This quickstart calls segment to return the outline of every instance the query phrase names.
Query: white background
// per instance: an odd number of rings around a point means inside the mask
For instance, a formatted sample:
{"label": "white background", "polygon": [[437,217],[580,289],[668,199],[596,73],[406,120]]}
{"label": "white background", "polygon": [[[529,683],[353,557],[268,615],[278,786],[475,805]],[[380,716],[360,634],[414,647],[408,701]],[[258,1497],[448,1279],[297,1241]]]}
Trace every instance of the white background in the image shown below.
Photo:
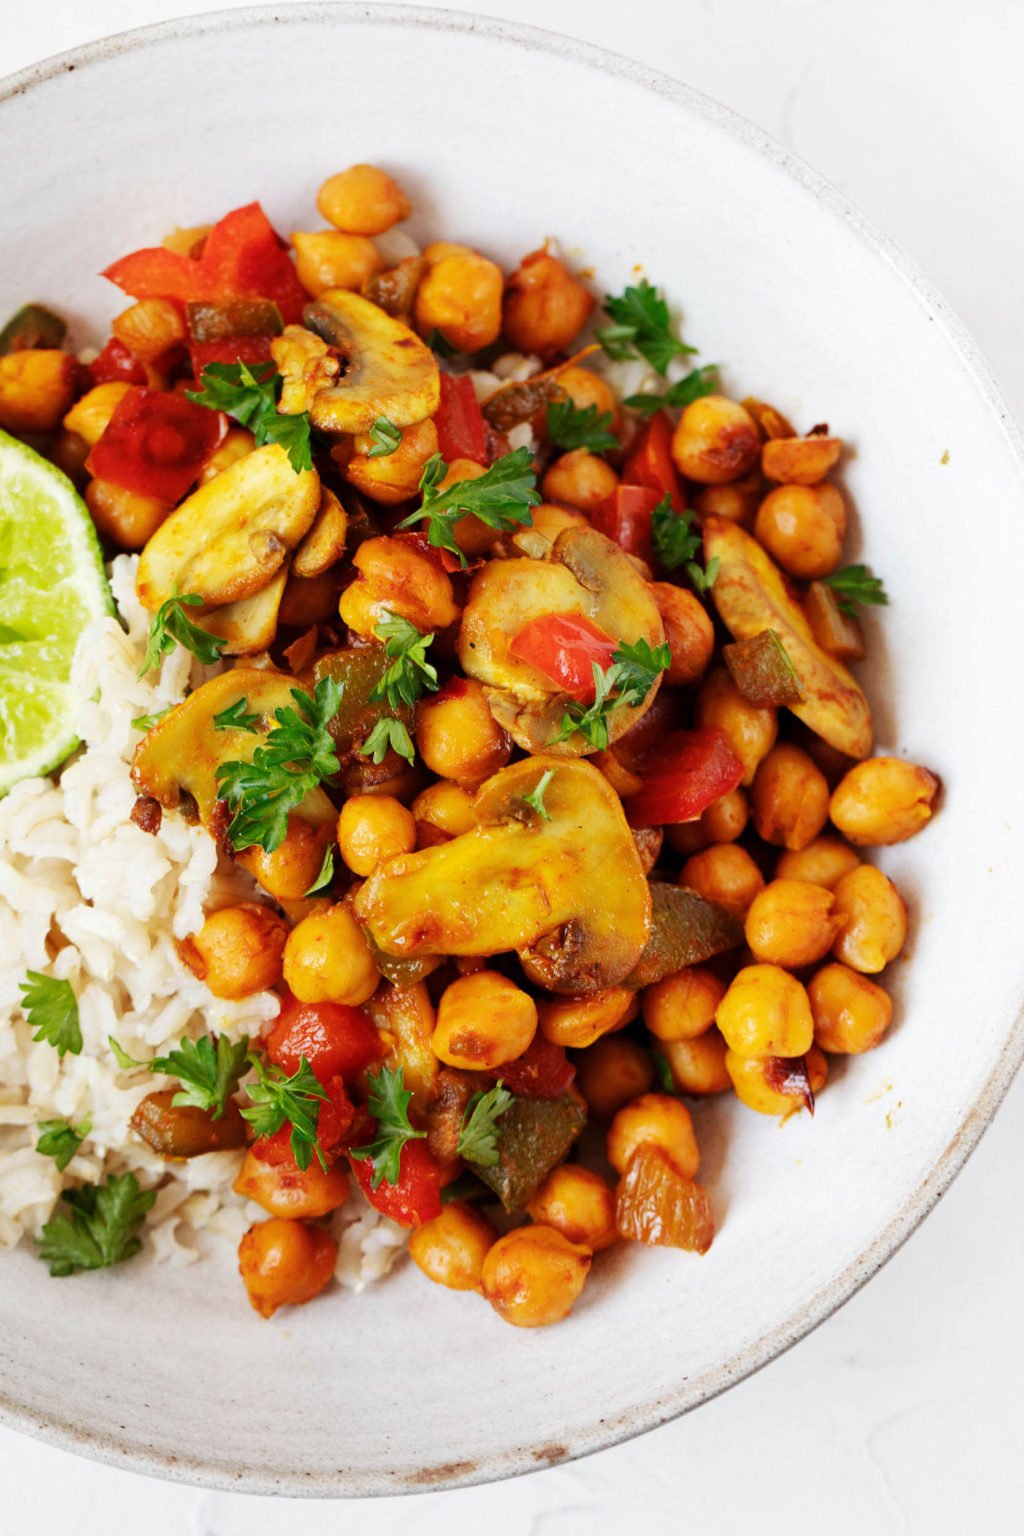
{"label": "white background", "polygon": [[[498,1486],[398,1500],[293,1505],[159,1484],[84,1462],[0,1429],[0,1528],[5,1536],[104,1536],[137,1528],[152,1536],[390,1535],[413,1525],[418,1536],[477,1529],[493,1536],[609,1536],[628,1520],[654,1535],[684,1529],[704,1536],[893,1533],[1009,1533],[1024,1530],[1021,1380],[1024,1375],[1024,1229],[1019,1183],[1024,1148],[1024,1079],[1016,1085],[970,1165],[925,1225],[868,1288],[787,1357],[683,1421],[598,1457]],[[1024,5],[1017,0],[722,0],[496,0],[477,9],[584,37],[672,73],[750,117],[833,180],[905,246],[973,330],[1019,418],[1024,416]],[[0,0],[0,74],[112,31],[189,12],[188,0]],[[964,545],[949,552],[967,580],[984,580],[983,508],[964,507]],[[130,195],[130,124],[126,124],[126,195]]]}

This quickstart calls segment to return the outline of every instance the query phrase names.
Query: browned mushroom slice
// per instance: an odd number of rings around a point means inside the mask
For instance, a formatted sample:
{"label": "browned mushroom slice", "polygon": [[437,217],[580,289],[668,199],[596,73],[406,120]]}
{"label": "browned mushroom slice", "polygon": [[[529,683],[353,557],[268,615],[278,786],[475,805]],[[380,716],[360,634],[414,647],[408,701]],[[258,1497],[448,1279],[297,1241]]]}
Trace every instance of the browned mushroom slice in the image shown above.
{"label": "browned mushroom slice", "polygon": [[368,433],[378,417],[383,415],[397,427],[408,426],[434,415],[440,400],[439,368],[433,352],[410,328],[358,294],[333,288],[305,307],[304,325],[340,354],[347,365],[343,374],[332,384],[317,391],[310,406],[313,423],[320,430],[331,433]]}

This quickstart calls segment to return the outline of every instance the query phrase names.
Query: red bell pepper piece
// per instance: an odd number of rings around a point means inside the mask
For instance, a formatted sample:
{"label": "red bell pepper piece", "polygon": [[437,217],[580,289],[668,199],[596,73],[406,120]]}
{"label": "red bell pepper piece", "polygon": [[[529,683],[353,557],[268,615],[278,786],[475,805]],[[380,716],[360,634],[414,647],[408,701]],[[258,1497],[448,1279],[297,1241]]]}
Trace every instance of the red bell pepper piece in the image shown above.
{"label": "red bell pepper piece", "polygon": [[117,337],[111,337],[97,357],[88,367],[94,384],[110,382],[120,382],[143,385],[147,384],[147,374],[144,366]]}
{"label": "red bell pepper piece", "polygon": [[623,470],[622,479],[624,484],[645,486],[658,491],[658,497],[669,496],[673,509],[678,513],[685,509],[685,499],[680,479],[671,456],[672,423],[666,412],[658,411],[650,419],[641,432],[636,444],[628,456]]}
{"label": "red bell pepper piece", "polygon": [[227,214],[210,232],[201,256],[197,259],[161,247],[146,248],[126,256],[105,269],[103,275],[136,299],[159,297],[184,302],[218,301],[257,296],[276,302],[285,323],[299,323],[307,299],[285,245],[273,229],[257,201]]}
{"label": "red bell pepper piece", "polygon": [[382,1179],[375,1191],[372,1187],[373,1173],[373,1159],[350,1159],[352,1171],[363,1193],[371,1205],[402,1226],[417,1227],[441,1214],[441,1169],[422,1139],[406,1141],[401,1151],[399,1181],[395,1186]]}
{"label": "red bell pepper piece", "polygon": [[608,499],[595,508],[591,515],[592,525],[624,550],[652,564],[654,557],[652,513],[664,493],[647,486],[631,484],[620,484]]}
{"label": "red bell pepper piece", "polygon": [[567,613],[546,615],[530,621],[514,636],[509,645],[509,655],[529,664],[556,683],[560,689],[582,703],[592,703],[596,695],[592,667],[596,662],[602,671],[607,670],[619,643],[582,614]]}
{"label": "red bell pepper piece", "polygon": [[90,473],[135,493],[174,504],[183,497],[226,434],[228,421],[222,413],[194,404],[176,393],[134,387],[123,397],[85,463]]}
{"label": "red bell pepper piece", "polygon": [[270,1060],[290,1075],[297,1071],[305,1056],[317,1080],[326,1086],[337,1076],[348,1080],[385,1055],[386,1049],[379,1032],[360,1008],[328,1002],[302,1003],[288,993],[266,1039],[266,1051]]}
{"label": "red bell pepper piece", "polygon": [[271,336],[250,336],[227,337],[217,341],[189,343],[189,353],[193,378],[198,381],[204,368],[211,363],[243,363],[253,368],[272,360],[270,349]]}
{"label": "red bell pepper piece", "polygon": [[485,421],[469,375],[457,376],[442,372],[440,376],[440,405],[433,419],[437,430],[439,450],[443,459],[449,464],[456,459],[467,459],[485,466],[491,462],[487,446]]}
{"label": "red bell pepper piece", "polygon": [[518,1096],[537,1099],[556,1099],[566,1092],[576,1076],[576,1068],[569,1060],[563,1047],[550,1041],[539,1030],[527,1050],[517,1059],[489,1070],[488,1075],[494,1081],[501,1080],[509,1091]]}
{"label": "red bell pepper piece", "polygon": [[642,769],[643,787],[623,802],[629,824],[636,828],[695,820],[714,802],[737,787],[743,776],[743,766],[721,731],[711,726],[670,733],[647,759]]}

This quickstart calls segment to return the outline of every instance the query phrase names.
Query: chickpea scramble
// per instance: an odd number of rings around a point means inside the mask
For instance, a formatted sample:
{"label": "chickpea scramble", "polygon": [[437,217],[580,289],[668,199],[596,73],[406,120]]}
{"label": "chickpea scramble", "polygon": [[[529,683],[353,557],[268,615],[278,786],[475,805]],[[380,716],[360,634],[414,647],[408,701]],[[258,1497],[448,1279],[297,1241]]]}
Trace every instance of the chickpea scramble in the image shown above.
{"label": "chickpea scramble", "polygon": [[[360,164],[327,179],[316,202],[329,227],[279,240],[256,203],[117,261],[104,274],[134,300],[87,367],[61,348],[61,322],[30,305],[2,333],[0,426],[31,441],[79,485],[107,552],[138,551],[136,595],[151,617],[147,669],[184,646],[206,665],[205,679],[159,718],[136,721],[134,821],[150,833],[168,816],[196,821],[254,881],[254,899],[213,911],[176,949],[218,999],[275,991],[280,1009],[257,1042],[205,1035],[146,1065],[180,1083],[142,1098],[131,1122],[136,1136],[168,1161],[234,1150],[237,1190],[267,1212],[242,1238],[239,1265],[252,1305],[264,1316],[319,1295],[335,1272],[336,1244],[324,1222],[357,1185],[371,1205],[409,1229],[412,1260],[435,1283],[481,1294],[507,1323],[532,1328],[567,1316],[600,1253],[625,1240],[705,1253],[714,1238],[713,1195],[699,1183],[698,1101],[727,1091],[764,1116],[812,1113],[832,1056],[873,1049],[891,1026],[892,1002],[879,977],[904,949],[908,917],[898,890],[861,852],[911,837],[931,818],[939,782],[929,770],[873,751],[870,705],[847,665],[865,654],[857,606],[887,599],[864,565],[842,565],[847,509],[831,474],[844,446],[821,425],[801,437],[773,406],[718,393],[714,366],[693,367],[661,291],[643,277],[602,304],[546,243],[510,274],[467,245],[436,240],[422,249],[393,229],[412,209],[384,171]],[[87,1266],[71,1238],[105,1221],[116,1237],[98,1263],[131,1256],[148,1201],[129,1173],[98,1190],[70,1188],[41,1245],[56,1274]],[[26,1008],[57,1029],[75,1004],[46,976],[26,983]]]}

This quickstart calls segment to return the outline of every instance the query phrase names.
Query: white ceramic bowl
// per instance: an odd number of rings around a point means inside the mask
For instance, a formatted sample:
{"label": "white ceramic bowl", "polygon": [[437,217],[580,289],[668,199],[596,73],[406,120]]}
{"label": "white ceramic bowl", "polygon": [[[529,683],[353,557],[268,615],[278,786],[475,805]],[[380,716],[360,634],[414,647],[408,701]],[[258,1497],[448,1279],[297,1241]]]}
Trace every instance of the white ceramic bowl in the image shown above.
{"label": "white ceramic bowl", "polygon": [[727,389],[770,398],[805,428],[824,417],[853,446],[844,479],[857,514],[853,540],[884,576],[893,605],[868,626],[879,745],[938,769],[947,785],[941,813],[924,836],[882,857],[911,900],[913,963],[894,968],[899,1024],[881,1050],[836,1069],[813,1122],[803,1115],[782,1129],[730,1102],[699,1105],[697,1126],[721,1230],[707,1258],[629,1248],[606,1258],[568,1323],[530,1334],[505,1327],[484,1304],[428,1285],[409,1267],[358,1299],[345,1293],[266,1325],[246,1305],[229,1250],[187,1272],[133,1265],[55,1282],[27,1249],[0,1259],[0,1418],[54,1442],[138,1470],[215,1485],[304,1494],[386,1493],[496,1478],[604,1447],[694,1407],[778,1354],[846,1299],[902,1242],[956,1173],[998,1104],[1022,1053],[1022,786],[1015,750],[1014,692],[1021,666],[1024,483],[1020,442],[969,339],[903,258],[830,188],[752,127],[681,85],[581,44],[498,22],[407,8],[299,5],[178,21],[92,46],[29,71],[0,87],[0,139],[6,147],[0,313],[29,297],[52,302],[99,336],[118,306],[116,293],[92,274],[118,254],[259,196],[280,229],[310,227],[315,190],[326,173],[363,158],[393,167],[414,199],[413,233],[477,242],[508,264],[554,233],[614,291],[639,264],[685,308],[687,335],[722,366]]}

